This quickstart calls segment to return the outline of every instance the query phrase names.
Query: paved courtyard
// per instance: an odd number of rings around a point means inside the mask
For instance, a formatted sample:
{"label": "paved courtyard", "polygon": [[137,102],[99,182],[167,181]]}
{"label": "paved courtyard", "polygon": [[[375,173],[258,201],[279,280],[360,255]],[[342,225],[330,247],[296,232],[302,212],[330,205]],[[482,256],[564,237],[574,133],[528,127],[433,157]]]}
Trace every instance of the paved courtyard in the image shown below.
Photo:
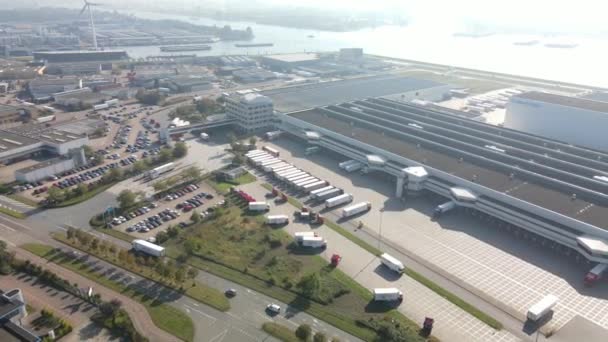
{"label": "paved courtyard", "polygon": [[[380,234],[385,244],[445,275],[495,304],[500,308],[523,322],[528,308],[547,294],[554,294],[560,299],[552,319],[543,331],[556,330],[577,314],[608,329],[608,284],[602,283],[591,289],[583,288],[582,279],[591,266],[585,262],[578,263],[571,257],[566,257],[536,243],[517,238],[512,234],[460,212],[450,212],[436,222],[430,220],[429,215],[439,202],[423,197],[402,202],[394,199],[394,180],[375,175],[345,174],[336,166],[339,161],[323,153],[305,157],[303,151],[305,145],[284,138],[268,144],[281,151],[281,157],[310,173],[354,195],[354,203],[370,200],[373,209],[368,213],[343,224],[350,227],[361,219],[369,234],[376,236]],[[326,214],[336,220],[339,209]],[[380,208],[385,208],[381,216]]]}

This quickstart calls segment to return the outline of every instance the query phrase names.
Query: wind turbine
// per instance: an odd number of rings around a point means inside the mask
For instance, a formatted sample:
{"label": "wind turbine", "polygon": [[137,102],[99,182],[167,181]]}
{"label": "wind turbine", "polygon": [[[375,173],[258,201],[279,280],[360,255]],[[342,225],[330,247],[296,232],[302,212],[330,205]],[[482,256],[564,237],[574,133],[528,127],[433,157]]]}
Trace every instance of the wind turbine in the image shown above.
{"label": "wind turbine", "polygon": [[93,43],[95,51],[99,50],[98,49],[96,34],[91,6],[100,6],[100,4],[92,3],[86,0],[82,0],[84,1],[84,5],[80,13],[81,16],[83,12],[88,9],[89,16],[90,20],[91,30],[92,28]]}

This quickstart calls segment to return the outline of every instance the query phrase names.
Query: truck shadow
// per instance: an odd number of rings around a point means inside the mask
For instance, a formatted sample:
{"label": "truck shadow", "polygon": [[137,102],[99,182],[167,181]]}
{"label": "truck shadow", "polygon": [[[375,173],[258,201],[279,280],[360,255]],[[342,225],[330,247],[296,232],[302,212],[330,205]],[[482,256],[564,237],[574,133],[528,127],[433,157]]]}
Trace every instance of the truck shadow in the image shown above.
{"label": "truck shadow", "polygon": [[390,282],[394,282],[400,279],[402,275],[398,273],[389,269],[385,266],[380,263],[376,266],[373,271],[384,279]]}

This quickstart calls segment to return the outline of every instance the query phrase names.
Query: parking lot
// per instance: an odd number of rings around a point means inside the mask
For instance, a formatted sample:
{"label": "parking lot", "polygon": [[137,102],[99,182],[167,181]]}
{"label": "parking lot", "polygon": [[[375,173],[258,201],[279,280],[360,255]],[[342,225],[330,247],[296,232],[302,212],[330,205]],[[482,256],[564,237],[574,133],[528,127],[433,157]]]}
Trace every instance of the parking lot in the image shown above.
{"label": "parking lot", "polygon": [[[378,175],[346,174],[337,167],[338,160],[322,152],[309,157],[304,155],[305,145],[283,138],[271,143],[265,143],[281,151],[281,157],[319,178],[354,195],[354,202],[371,201],[372,211],[342,223],[351,227],[361,221],[372,236],[381,236],[383,243],[442,273],[463,286],[480,295],[523,322],[528,308],[548,294],[556,295],[560,300],[555,310],[553,318],[545,328],[549,330],[556,330],[577,314],[608,329],[608,303],[606,293],[607,283],[601,283],[593,288],[584,288],[582,282],[584,276],[591,266],[585,262],[577,263],[574,258],[561,255],[546,247],[517,237],[487,222],[472,218],[460,211],[450,212],[436,222],[429,217],[437,202],[425,197],[408,199],[405,203],[394,198],[394,181]],[[339,209],[324,214],[337,221]]]}
{"label": "parking lot", "polygon": [[208,211],[213,211],[216,204],[221,203],[222,199],[218,198],[212,188],[204,182],[196,186],[191,185],[182,187],[170,192],[161,198],[153,202],[151,206],[138,208],[118,218],[114,219],[112,228],[132,235],[138,238],[147,239],[153,238],[160,232],[167,230],[169,226],[179,227],[183,228],[190,224],[193,211],[197,211],[203,220],[208,215]]}

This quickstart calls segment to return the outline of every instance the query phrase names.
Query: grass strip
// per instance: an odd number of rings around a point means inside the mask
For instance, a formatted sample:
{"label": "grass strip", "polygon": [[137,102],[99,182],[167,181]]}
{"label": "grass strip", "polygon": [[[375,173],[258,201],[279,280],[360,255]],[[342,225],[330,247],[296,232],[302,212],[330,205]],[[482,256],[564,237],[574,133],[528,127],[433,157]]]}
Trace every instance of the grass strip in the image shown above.
{"label": "grass strip", "polygon": [[6,196],[14,200],[30,206],[33,207],[37,207],[39,206],[38,202],[35,201],[31,199],[25,197],[18,194],[11,194]]}
{"label": "grass strip", "polygon": [[263,331],[276,338],[284,342],[301,342],[301,340],[296,337],[294,331],[284,325],[272,322],[265,322],[262,326]]}
{"label": "grass strip", "polygon": [[66,268],[106,287],[129,297],[139,302],[144,305],[155,325],[161,329],[185,341],[193,341],[194,337],[194,325],[192,319],[186,314],[180,310],[169,305],[160,303],[147,295],[140,290],[133,287],[126,286],[112,281],[91,270],[88,266],[77,261],[69,261],[64,258],[53,258],[53,252],[54,248],[48,245],[34,244],[24,244],[21,248]]}
{"label": "grass strip", "polygon": [[0,212],[10,216],[18,219],[22,219],[26,218],[26,215],[25,214],[12,209],[1,206],[0,207]]}
{"label": "grass strip", "polygon": [[222,292],[218,290],[197,281],[194,282],[195,286],[193,286],[181,291],[176,287],[156,279],[152,274],[153,270],[145,272],[135,267],[130,267],[121,263],[117,260],[111,258],[98,252],[84,249],[68,239],[63,234],[52,234],[53,238],[58,241],[89,254],[116,266],[129,271],[147,279],[156,282],[183,294],[199,302],[210,306],[224,312],[230,310],[230,304],[228,300]]}
{"label": "grass strip", "polygon": [[111,236],[116,238],[130,243],[134,240],[136,239],[136,238],[129,234],[124,232],[113,229],[95,228],[98,232]]}
{"label": "grass strip", "polygon": [[214,189],[217,193],[223,194],[227,193],[231,187],[250,183],[254,182],[258,179],[252,174],[248,172],[243,175],[235,179],[228,182],[224,181],[218,182],[210,178],[207,181]]}
{"label": "grass strip", "polygon": [[[448,291],[424,276],[408,268],[407,267],[405,273],[409,276],[439,295],[468,313],[495,329],[499,330],[503,328],[502,324],[495,319],[474,306],[468,303],[459,297]],[[359,238],[344,228],[332,221],[325,218],[324,224],[333,230],[374,255],[379,256],[382,252],[382,251]],[[263,182],[262,186],[268,190],[272,190],[272,185]],[[292,199],[298,203],[301,209],[302,204],[295,199]],[[289,200],[293,198],[288,196]]]}
{"label": "grass strip", "polygon": [[58,208],[70,206],[83,202],[101,193],[119,182],[111,182],[113,183],[106,184],[95,188],[79,196],[74,197],[62,202],[50,206],[50,208]]}

